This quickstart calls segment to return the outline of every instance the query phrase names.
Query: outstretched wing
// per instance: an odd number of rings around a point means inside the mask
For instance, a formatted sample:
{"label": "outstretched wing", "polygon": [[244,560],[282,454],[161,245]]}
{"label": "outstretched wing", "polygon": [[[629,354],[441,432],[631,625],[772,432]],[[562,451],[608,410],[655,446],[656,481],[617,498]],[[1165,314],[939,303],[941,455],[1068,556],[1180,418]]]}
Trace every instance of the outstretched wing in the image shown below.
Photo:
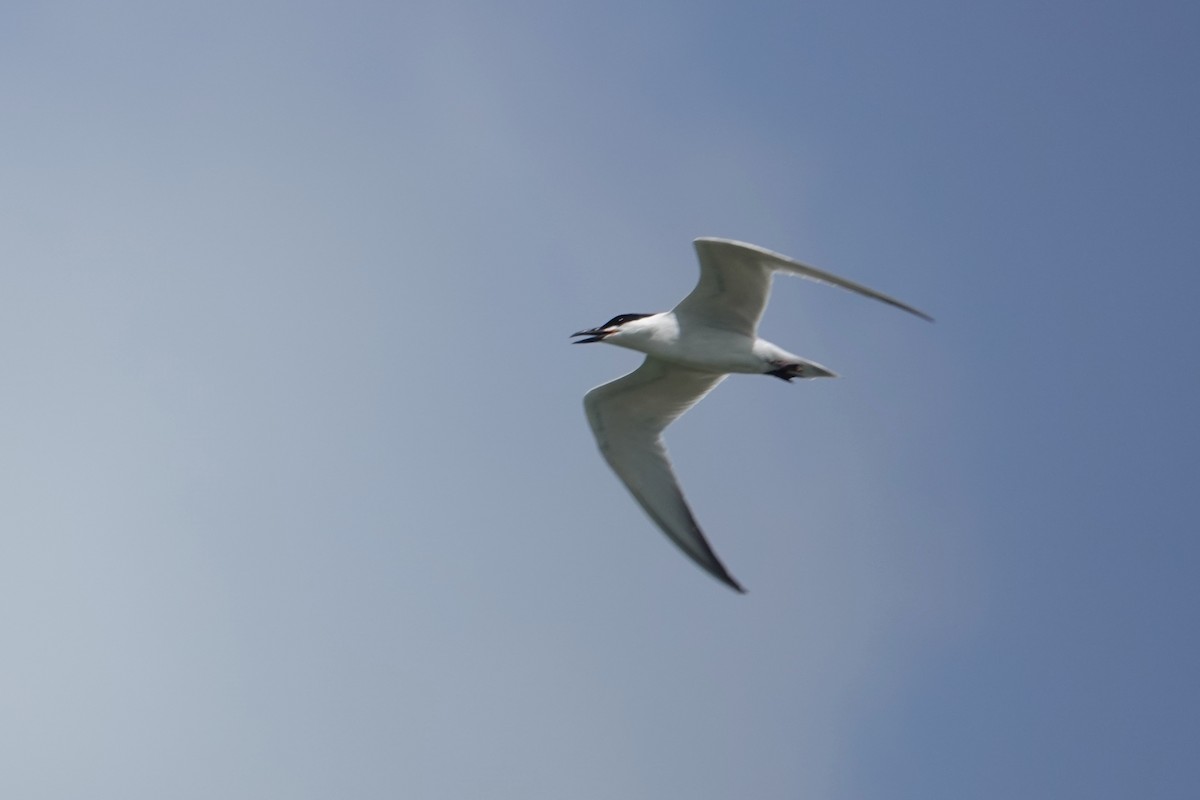
{"label": "outstretched wing", "polygon": [[686,502],[670,464],[661,436],[662,431],[697,402],[723,379],[723,375],[694,371],[668,364],[648,356],[641,366],[630,374],[591,390],[584,398],[585,410],[600,450],[610,466],[650,517],[676,545],[710,574],[740,592],[745,591],[729,574],[712,550]]}
{"label": "outstretched wing", "polygon": [[679,317],[696,319],[706,325],[754,336],[770,292],[772,274],[777,271],[793,274],[819,282],[840,287],[894,306],[932,322],[930,316],[904,303],[862,285],[806,265],[774,252],[752,245],[731,240],[712,238],[699,238],[693,242],[700,262],[700,279],[694,290],[673,309]]}

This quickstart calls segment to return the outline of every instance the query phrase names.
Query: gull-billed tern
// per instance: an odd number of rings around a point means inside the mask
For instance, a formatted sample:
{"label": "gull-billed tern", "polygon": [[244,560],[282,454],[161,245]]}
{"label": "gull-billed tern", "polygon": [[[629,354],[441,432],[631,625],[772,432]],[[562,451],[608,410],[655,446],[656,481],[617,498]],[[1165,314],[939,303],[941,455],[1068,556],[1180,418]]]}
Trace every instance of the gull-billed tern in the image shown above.
{"label": "gull-billed tern", "polygon": [[694,518],[675,477],[660,433],[731,373],[771,375],[790,382],[794,378],[834,377],[834,373],[757,336],[757,327],[769,296],[773,273],[782,272],[837,286],[885,302],[932,322],[932,317],[887,295],[756,246],[727,239],[699,238],[694,243],[700,263],[699,284],[671,311],[652,314],[621,314],[598,327],[574,333],[578,343],[603,342],[646,353],[642,365],[627,375],[588,391],[584,401],[587,417],[604,458],[644,510],[672,541],[706,571],[739,592],[745,592],[716,556]]}

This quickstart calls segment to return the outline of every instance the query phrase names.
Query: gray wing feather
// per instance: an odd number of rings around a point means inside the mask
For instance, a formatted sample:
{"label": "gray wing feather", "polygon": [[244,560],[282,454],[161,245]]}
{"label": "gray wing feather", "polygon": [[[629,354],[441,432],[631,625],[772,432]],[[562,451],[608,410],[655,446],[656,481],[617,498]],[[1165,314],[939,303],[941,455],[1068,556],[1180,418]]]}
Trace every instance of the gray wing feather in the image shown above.
{"label": "gray wing feather", "polygon": [[697,286],[675,309],[676,315],[701,317],[708,324],[753,336],[769,297],[772,275],[776,270],[845,289],[883,302],[930,321],[932,317],[900,301],[862,285],[796,261],[780,254],[750,244],[718,238],[699,238],[693,242],[700,262],[701,275]]}
{"label": "gray wing feather", "polygon": [[745,591],[729,574],[713,551],[695,520],[678,485],[660,433],[720,382],[724,376],[685,369],[648,357],[636,371],[592,390],[584,398],[585,410],[600,450],[607,462],[648,515],[681,550],[712,575],[741,593]]}

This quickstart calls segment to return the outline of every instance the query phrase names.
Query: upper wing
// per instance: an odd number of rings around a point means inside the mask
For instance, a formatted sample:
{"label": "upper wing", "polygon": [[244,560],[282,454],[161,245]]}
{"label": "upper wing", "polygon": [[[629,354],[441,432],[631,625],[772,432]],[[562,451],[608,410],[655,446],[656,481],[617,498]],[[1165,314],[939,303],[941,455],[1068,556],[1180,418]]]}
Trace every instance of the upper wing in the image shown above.
{"label": "upper wing", "polygon": [[700,372],[677,367],[648,356],[641,366],[630,374],[591,390],[584,399],[586,413],[599,447],[609,465],[656,524],[690,557],[712,575],[740,592],[745,591],[729,574],[710,547],[685,501],[670,464],[660,434],[671,423],[697,402],[723,379],[723,375]]}
{"label": "upper wing", "polygon": [[700,279],[695,289],[674,309],[677,315],[702,319],[705,324],[753,336],[768,299],[773,271],[782,271],[845,289],[882,301],[930,321],[930,316],[893,298],[856,283],[803,264],[780,254],[752,245],[731,240],[712,238],[699,238],[693,242],[700,261]]}

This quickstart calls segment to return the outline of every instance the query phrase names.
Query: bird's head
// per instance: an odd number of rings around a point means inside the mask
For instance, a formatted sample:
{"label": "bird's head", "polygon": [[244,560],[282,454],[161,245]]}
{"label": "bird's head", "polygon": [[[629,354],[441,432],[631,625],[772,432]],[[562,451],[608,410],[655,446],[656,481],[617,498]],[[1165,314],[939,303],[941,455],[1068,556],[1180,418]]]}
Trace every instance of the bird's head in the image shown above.
{"label": "bird's head", "polygon": [[586,337],[572,342],[576,344],[596,342],[611,340],[613,344],[623,333],[628,334],[638,327],[635,321],[656,315],[648,314],[621,314],[598,327],[577,332],[570,336],[575,337]]}

